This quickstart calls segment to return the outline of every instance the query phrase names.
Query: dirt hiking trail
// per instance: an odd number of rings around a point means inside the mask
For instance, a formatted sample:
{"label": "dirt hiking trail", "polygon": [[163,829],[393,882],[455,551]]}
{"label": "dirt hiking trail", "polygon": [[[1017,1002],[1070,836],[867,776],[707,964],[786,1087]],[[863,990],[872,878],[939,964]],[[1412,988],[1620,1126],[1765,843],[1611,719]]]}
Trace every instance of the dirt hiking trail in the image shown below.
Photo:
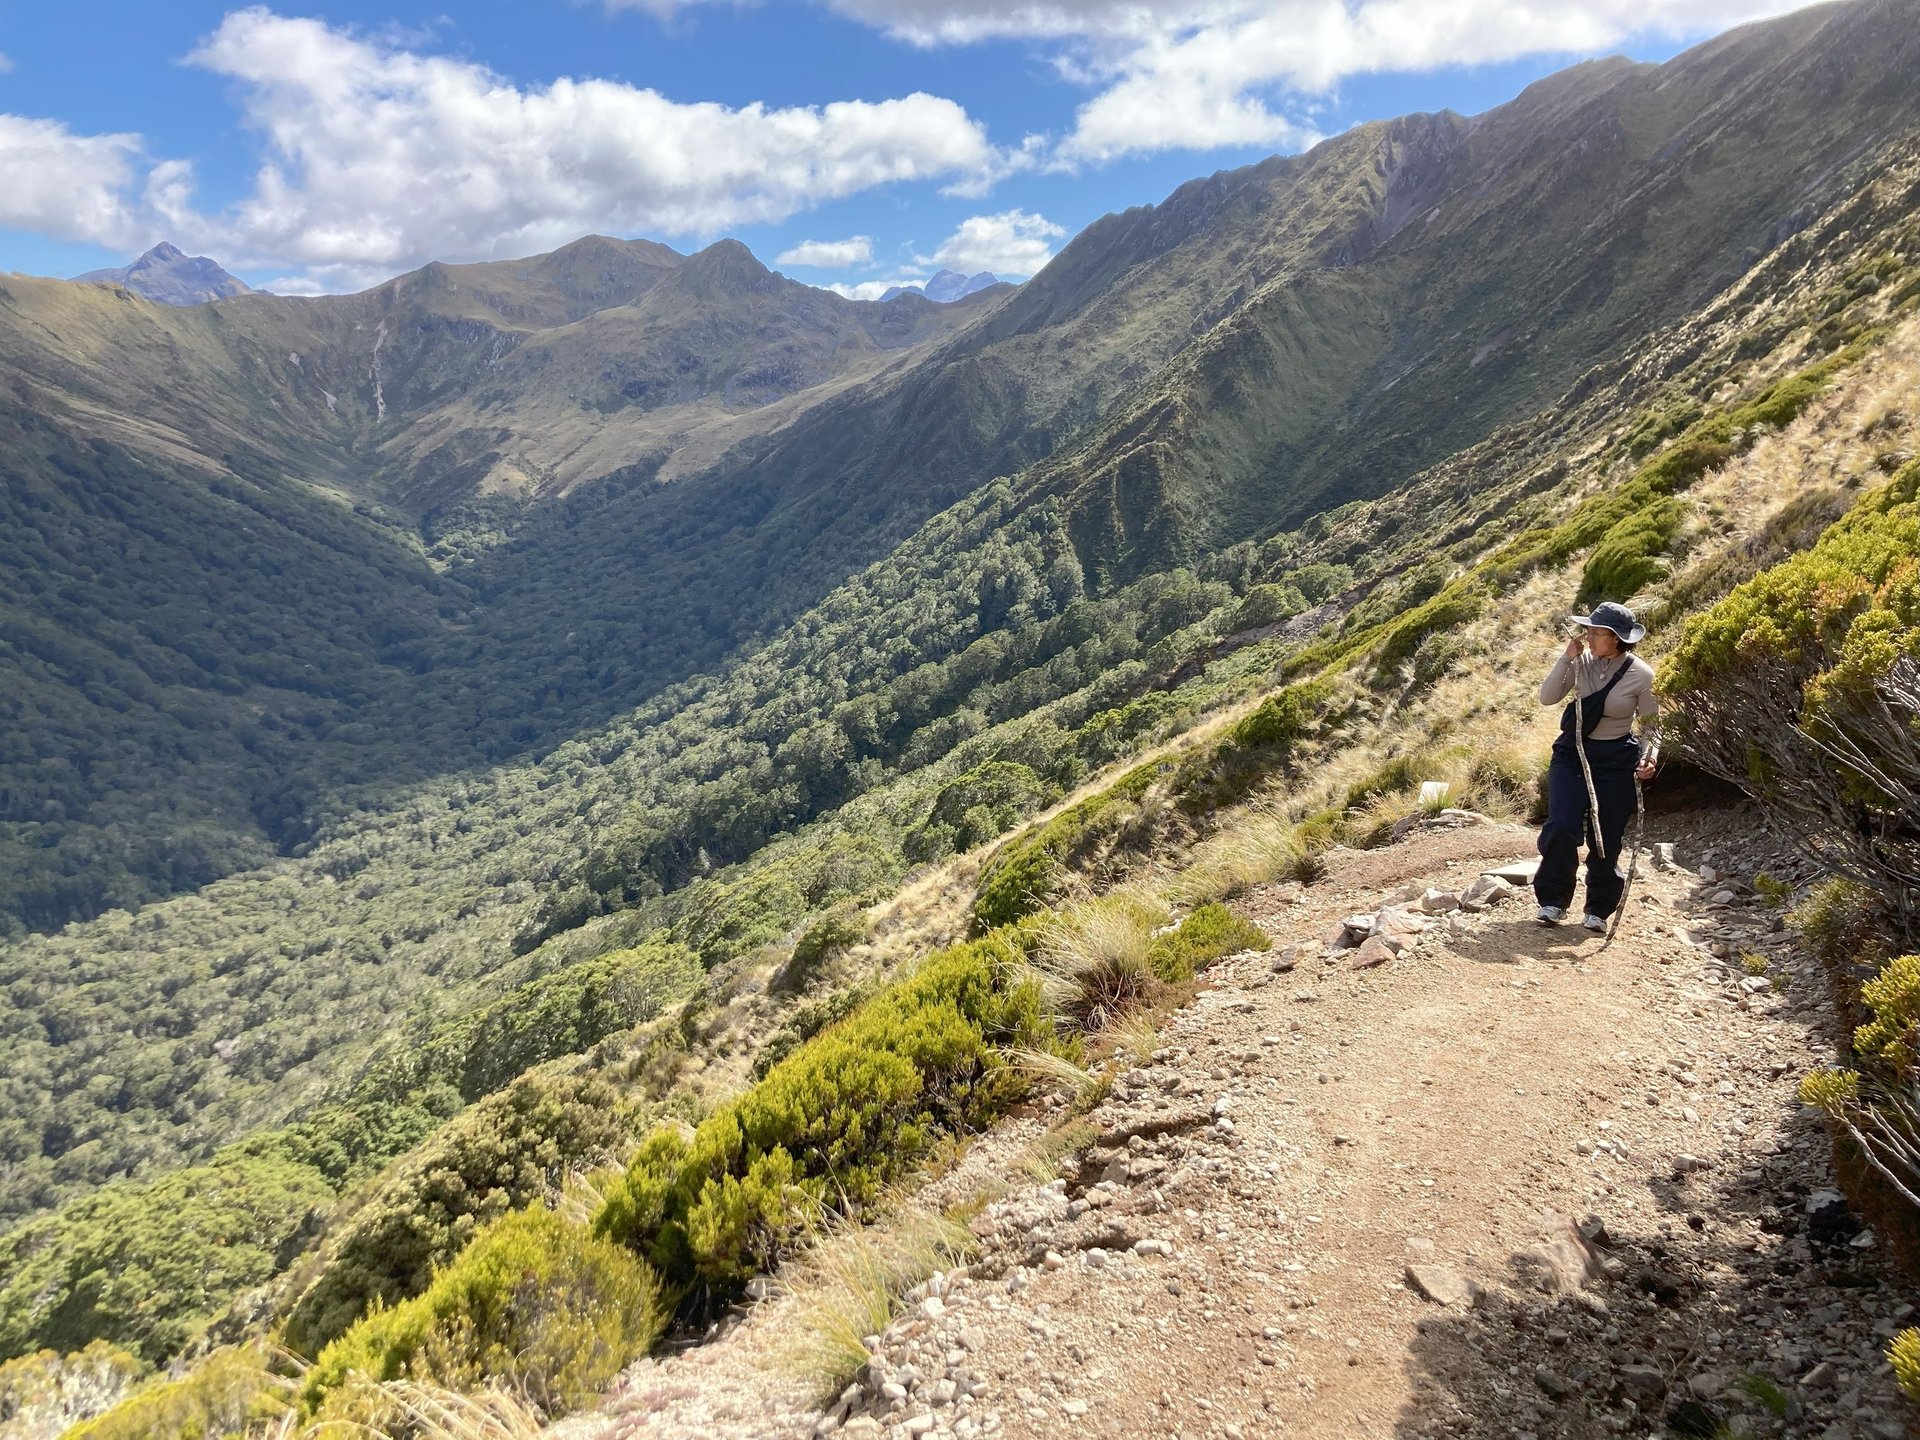
{"label": "dirt hiking trail", "polygon": [[[929,1196],[948,1204],[995,1176],[974,1262],[921,1288],[856,1383],[824,1409],[773,1363],[788,1316],[776,1296],[715,1342],[633,1368],[602,1411],[558,1427],[569,1436],[1152,1437],[1803,1436],[1855,1440],[1908,1434],[1880,1349],[1914,1308],[1832,1186],[1825,1133],[1794,1097],[1799,1076],[1835,1055],[1824,981],[1746,882],[1756,870],[1792,875],[1794,864],[1729,815],[1655,822],[1647,839],[1672,844],[1677,864],[1641,863],[1618,939],[1608,948],[1576,926],[1538,927],[1525,889],[1468,912],[1450,907],[1486,871],[1531,858],[1533,831],[1455,815],[1378,851],[1336,851],[1318,884],[1261,887],[1234,904],[1272,936],[1274,950],[1220,961],[1196,1001],[1167,1022],[1151,1062],[1122,1076],[1088,1118],[1102,1136],[1065,1180],[1036,1184],[1014,1162],[1039,1122],[1015,1123],[981,1140]],[[1381,946],[1330,948],[1343,920],[1396,902],[1406,948],[1378,964]]]}

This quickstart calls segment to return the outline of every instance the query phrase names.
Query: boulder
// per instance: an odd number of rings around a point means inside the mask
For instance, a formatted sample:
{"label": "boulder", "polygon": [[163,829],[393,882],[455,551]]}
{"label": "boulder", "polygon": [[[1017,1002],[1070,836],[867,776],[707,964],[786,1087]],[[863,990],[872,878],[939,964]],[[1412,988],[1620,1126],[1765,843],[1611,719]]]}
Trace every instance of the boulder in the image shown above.
{"label": "boulder", "polygon": [[1371,936],[1354,951],[1350,961],[1351,968],[1358,970],[1377,966],[1394,959],[1398,951],[1385,937]]}
{"label": "boulder", "polygon": [[1427,921],[1413,912],[1394,906],[1381,907],[1374,918],[1370,933],[1375,936],[1398,937],[1409,938],[1423,933],[1427,927]]}
{"label": "boulder", "polygon": [[1460,894],[1459,901],[1461,908],[1473,911],[1482,910],[1507,899],[1515,893],[1515,886],[1499,876],[1489,874],[1480,876]]}
{"label": "boulder", "polygon": [[1478,1303],[1483,1288],[1454,1269],[1437,1264],[1409,1263],[1406,1268],[1407,1279],[1417,1292],[1430,1301],[1451,1308],[1469,1308]]}
{"label": "boulder", "polygon": [[1539,1289],[1550,1294],[1575,1292],[1602,1272],[1599,1262],[1577,1222],[1569,1215],[1550,1216],[1542,1226],[1539,1243],[1516,1258],[1520,1268],[1529,1273]]}

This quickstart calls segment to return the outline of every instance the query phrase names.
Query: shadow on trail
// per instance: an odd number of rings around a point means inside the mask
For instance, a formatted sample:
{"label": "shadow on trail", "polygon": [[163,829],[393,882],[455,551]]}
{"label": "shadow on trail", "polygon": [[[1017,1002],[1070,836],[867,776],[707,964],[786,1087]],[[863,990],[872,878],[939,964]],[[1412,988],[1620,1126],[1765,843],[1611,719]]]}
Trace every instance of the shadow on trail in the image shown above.
{"label": "shadow on trail", "polygon": [[[1546,1271],[1533,1251],[1509,1256],[1504,1273],[1472,1273],[1488,1289],[1471,1308],[1432,1306],[1421,1320],[1407,1359],[1411,1398],[1392,1431],[1404,1440],[1462,1437],[1819,1437],[1878,1440],[1905,1435],[1911,1412],[1896,1396],[1881,1351],[1894,1323],[1914,1323],[1909,1294],[1872,1248],[1860,1248],[1861,1224],[1842,1203],[1821,1193],[1833,1184],[1827,1135],[1818,1117],[1784,1096],[1773,1114],[1750,1115],[1750,1132],[1731,1156],[1704,1171],[1645,1155],[1592,1163],[1586,1186],[1596,1214],[1574,1216],[1583,1235],[1571,1273]],[[1599,939],[1543,930],[1529,920],[1497,923],[1453,946],[1469,959],[1491,964],[1600,959]],[[1819,983],[1802,972],[1794,990]]]}

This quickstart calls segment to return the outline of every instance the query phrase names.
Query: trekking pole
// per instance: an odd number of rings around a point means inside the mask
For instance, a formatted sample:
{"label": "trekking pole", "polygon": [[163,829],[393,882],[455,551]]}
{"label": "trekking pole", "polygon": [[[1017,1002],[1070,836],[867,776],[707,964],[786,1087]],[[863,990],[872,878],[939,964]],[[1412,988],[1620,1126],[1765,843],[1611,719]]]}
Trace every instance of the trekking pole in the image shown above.
{"label": "trekking pole", "polygon": [[1589,801],[1589,818],[1591,823],[1592,853],[1602,859],[1607,859],[1596,789],[1585,748],[1585,726],[1580,688],[1582,665],[1577,659],[1574,666],[1573,691],[1575,714],[1575,729],[1573,738]]}
{"label": "trekking pole", "polygon": [[1604,951],[1612,943],[1626,909],[1641,852],[1644,847],[1644,786],[1636,774],[1635,781],[1636,807],[1634,840],[1630,852],[1629,867],[1618,903],[1615,909],[1605,938],[1597,954]]}

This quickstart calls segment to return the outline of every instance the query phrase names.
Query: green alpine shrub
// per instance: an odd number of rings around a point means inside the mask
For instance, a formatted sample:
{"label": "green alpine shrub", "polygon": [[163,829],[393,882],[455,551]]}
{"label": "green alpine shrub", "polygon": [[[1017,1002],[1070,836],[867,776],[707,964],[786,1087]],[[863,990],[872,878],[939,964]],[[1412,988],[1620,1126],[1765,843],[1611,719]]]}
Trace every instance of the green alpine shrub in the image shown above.
{"label": "green alpine shrub", "polygon": [[594,1222],[594,1234],[625,1243],[648,1257],[670,1285],[692,1289],[696,1305],[736,1293],[743,1282],[768,1265],[825,1211],[861,1207],[941,1134],[985,1122],[1021,1091],[1020,1078],[999,1057],[1000,1048],[1044,1040],[1038,993],[1020,964],[1029,935],[1003,931],[937,953],[847,1017],[807,1041],[741,1095],[708,1117],[691,1134],[666,1126],[648,1136]]}
{"label": "green alpine shrub", "polygon": [[1195,909],[1176,929],[1153,940],[1148,959],[1160,978],[1173,983],[1188,980],[1218,958],[1248,950],[1267,951],[1272,945],[1266,932],[1220,903],[1211,903]]}
{"label": "green alpine shrub", "polygon": [[322,1351],[303,1384],[300,1402],[307,1415],[329,1419],[329,1400],[354,1374],[376,1382],[410,1378],[460,1388],[496,1381],[529,1397],[550,1416],[562,1414],[599,1395],[626,1364],[652,1347],[666,1326],[667,1311],[655,1273],[628,1249],[589,1234],[541,1207],[505,1214],[479,1231],[453,1261],[437,1272],[424,1292],[391,1308],[376,1309]]}
{"label": "green alpine shrub", "polygon": [[488,1222],[545,1196],[571,1169],[583,1167],[621,1147],[630,1135],[631,1117],[618,1091],[598,1077],[531,1074],[458,1116],[421,1150],[399,1163],[378,1185],[332,1246],[324,1270],[293,1307],[286,1328],[286,1342],[299,1353],[312,1357],[375,1304],[393,1305],[423,1291],[436,1267],[449,1262]]}

